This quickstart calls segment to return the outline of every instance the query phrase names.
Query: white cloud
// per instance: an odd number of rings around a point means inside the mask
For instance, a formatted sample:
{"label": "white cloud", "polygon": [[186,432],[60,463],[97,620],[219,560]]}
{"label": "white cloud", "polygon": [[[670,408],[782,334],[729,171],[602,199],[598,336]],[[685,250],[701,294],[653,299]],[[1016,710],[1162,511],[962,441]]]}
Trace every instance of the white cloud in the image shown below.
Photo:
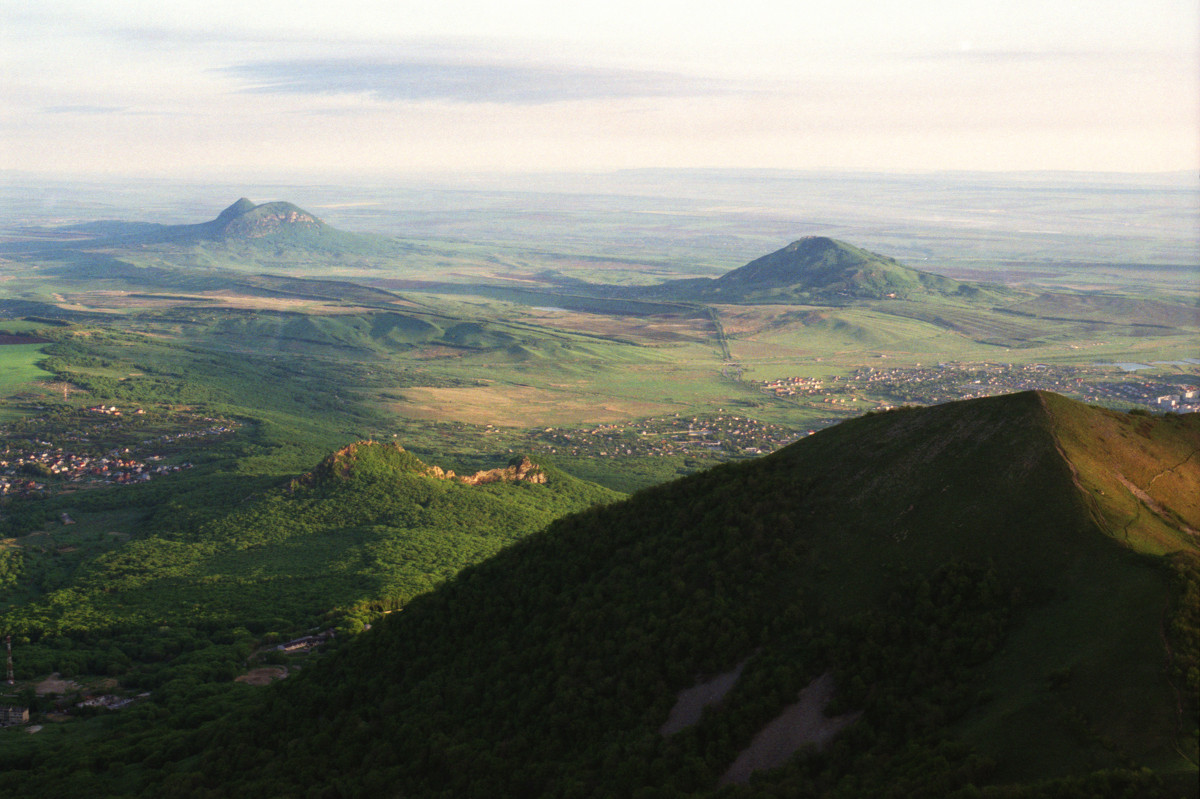
{"label": "white cloud", "polygon": [[632,166],[752,166],[792,168],[1196,169],[1200,103],[1194,0],[1049,0],[997,2],[919,0],[893,7],[863,0],[817,6],[750,0],[733,3],[621,1],[587,5],[552,2],[355,2],[304,6],[289,0],[172,5],[138,0],[60,0],[48,5],[0,0],[0,100],[9,112],[0,122],[0,168],[163,171],[229,169],[405,171],[427,169],[599,169]]}
{"label": "white cloud", "polygon": [[249,91],[268,94],[332,95],[337,94],[365,94],[381,100],[418,101],[487,102],[532,105],[570,100],[593,100],[629,97],[700,95],[734,91],[733,85],[722,86],[720,82],[664,72],[649,72],[568,65],[556,67],[494,61],[453,61],[446,59],[369,58],[304,59],[246,63],[225,68],[221,71],[247,83]]}

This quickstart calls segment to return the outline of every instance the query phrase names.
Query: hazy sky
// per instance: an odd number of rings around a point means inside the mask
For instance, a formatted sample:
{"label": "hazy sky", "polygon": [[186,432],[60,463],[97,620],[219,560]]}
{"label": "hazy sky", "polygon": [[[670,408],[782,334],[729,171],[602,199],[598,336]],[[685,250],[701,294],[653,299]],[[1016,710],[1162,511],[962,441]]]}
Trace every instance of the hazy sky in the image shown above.
{"label": "hazy sky", "polygon": [[806,2],[609,0],[603,3],[368,0],[214,0],[183,4],[152,0],[0,0],[0,169],[71,174],[151,174],[222,179],[254,176],[395,175],[429,172],[600,170],[647,166],[900,170],[972,169],[1146,171],[1200,169],[1200,0],[942,0]]}

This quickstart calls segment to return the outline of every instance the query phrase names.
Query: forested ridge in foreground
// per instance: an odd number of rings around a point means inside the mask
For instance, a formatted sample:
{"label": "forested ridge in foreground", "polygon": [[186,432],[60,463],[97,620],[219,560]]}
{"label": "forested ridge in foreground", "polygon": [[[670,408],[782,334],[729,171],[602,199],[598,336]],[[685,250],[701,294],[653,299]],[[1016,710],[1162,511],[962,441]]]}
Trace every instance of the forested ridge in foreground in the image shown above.
{"label": "forested ridge in foreground", "polygon": [[[324,621],[354,633],[369,610],[393,610],[461,569],[546,524],[557,516],[620,496],[547,467],[541,470],[545,483],[505,482],[474,486],[430,476],[428,467],[396,445],[365,442],[338,452],[345,468],[334,473],[318,471],[319,477],[269,489],[228,511],[192,523],[182,509],[159,507],[146,527],[154,532],[81,565],[68,586],[5,614],[5,631],[26,640],[82,633],[105,636],[170,626],[244,627],[260,633]],[[35,672],[40,664],[26,655],[22,670]]]}
{"label": "forested ridge in foreground", "polygon": [[[211,490],[172,498],[151,484],[114,495],[112,490],[91,492],[91,502],[72,497],[74,506],[110,525],[136,523],[135,532],[76,565],[55,554],[5,558],[7,606],[0,618],[4,633],[13,636],[18,694],[7,698],[41,715],[67,709],[76,717],[90,714],[75,703],[89,695],[115,691],[121,698],[149,692],[115,717],[51,724],[35,737],[4,729],[0,752],[4,772],[47,750],[60,765],[98,755],[91,741],[97,726],[116,725],[125,733],[168,741],[168,732],[220,716],[244,700],[245,686],[232,680],[255,668],[272,670],[276,676],[305,668],[311,656],[287,656],[277,647],[306,630],[330,630],[324,649],[344,644],[382,613],[402,608],[411,598],[564,514],[621,496],[548,467],[533,466],[539,481],[498,481],[474,486],[445,478],[397,445],[362,441],[328,457],[309,474],[290,481],[215,480]],[[35,692],[47,674],[64,682],[58,698]],[[131,497],[144,499],[145,505],[105,510],[104,502],[119,504]]]}
{"label": "forested ridge in foreground", "polygon": [[[868,415],[811,436],[771,456],[717,468],[561,519],[419,598],[336,653],[280,684],[212,703],[210,714],[164,708],[161,720],[143,714],[112,723],[115,734],[85,750],[30,751],[5,762],[0,787],[48,795],[318,796],[911,795],[950,796],[1195,795],[1200,573],[1195,539],[1200,417],[1129,415],[1086,406],[1053,395],[1029,393]],[[842,720],[841,732],[747,778],[733,768],[763,730],[809,687],[835,686],[818,718]],[[665,727],[682,692],[722,674],[733,677],[729,692],[682,727]]]}

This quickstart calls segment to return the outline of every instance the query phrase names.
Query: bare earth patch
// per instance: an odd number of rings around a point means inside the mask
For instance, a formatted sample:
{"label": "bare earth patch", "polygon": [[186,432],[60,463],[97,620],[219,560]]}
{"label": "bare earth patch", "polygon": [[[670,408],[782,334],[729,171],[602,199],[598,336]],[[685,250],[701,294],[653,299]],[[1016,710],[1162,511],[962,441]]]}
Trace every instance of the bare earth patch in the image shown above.
{"label": "bare earth patch", "polygon": [[[94,290],[73,293],[64,297],[59,301],[62,306],[77,309],[120,311],[136,308],[151,308],[162,309],[193,305],[260,310],[290,311],[298,310],[317,315],[339,315],[372,312],[370,308],[337,304],[301,297],[262,296],[257,294],[245,294],[232,290],[221,290],[191,293],[177,293],[157,295],[152,293],[115,290]],[[399,299],[393,304],[405,307],[415,307],[414,303]]]}
{"label": "bare earth patch", "polygon": [[64,694],[77,689],[81,686],[72,681],[60,679],[58,673],[54,673],[49,677],[42,681],[35,686],[35,691],[36,695],[41,696],[51,694]]}
{"label": "bare earth patch", "polygon": [[860,714],[854,713],[832,718],[824,716],[824,709],[834,695],[835,689],[832,673],[827,672],[801,691],[797,702],[788,707],[757,734],[747,748],[741,753],[722,778],[720,784],[745,784],[754,772],[779,767],[803,746],[811,744],[821,748],[844,728],[857,719]]}
{"label": "bare earth patch", "polygon": [[680,692],[667,720],[658,731],[665,736],[671,735],[693,725],[699,721],[705,707],[721,702],[739,679],[746,662],[745,660],[732,670]]}
{"label": "bare earth patch", "polygon": [[235,681],[254,686],[261,686],[266,685],[276,680],[283,679],[288,676],[288,669],[284,666],[270,666],[257,668],[235,678]]}
{"label": "bare earth patch", "polygon": [[[372,313],[374,309],[361,306],[334,304],[308,298],[298,298],[242,294],[227,290],[217,290],[198,294],[196,298],[224,307],[261,310],[277,310],[282,311],[301,310],[314,315],[338,315]],[[405,300],[399,299],[391,304],[404,307],[418,307],[415,303]]]}

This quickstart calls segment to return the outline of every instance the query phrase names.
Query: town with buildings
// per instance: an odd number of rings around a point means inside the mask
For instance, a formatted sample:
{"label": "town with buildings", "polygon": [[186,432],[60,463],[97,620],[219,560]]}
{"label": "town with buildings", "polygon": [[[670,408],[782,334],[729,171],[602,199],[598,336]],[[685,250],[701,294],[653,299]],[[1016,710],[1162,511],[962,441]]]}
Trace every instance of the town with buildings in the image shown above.
{"label": "town with buildings", "polygon": [[926,405],[1031,390],[1049,390],[1090,403],[1122,407],[1138,407],[1159,412],[1200,412],[1200,371],[1177,382],[1140,376],[1135,372],[1115,373],[1111,370],[1047,364],[939,363],[925,366],[885,368],[861,367],[849,374],[820,377],[795,376],[757,383],[761,390],[781,399],[795,401],[817,413],[804,429],[791,429],[734,414],[686,415],[678,414],[577,428],[550,427],[528,431],[523,447],[530,453],[592,457],[706,456],[721,459],[769,453],[823,427],[865,412],[909,405]]}
{"label": "town with buildings", "polygon": [[862,367],[847,376],[811,377],[789,377],[760,383],[761,389],[775,396],[809,404],[822,403],[836,407],[852,405],[857,409],[886,409],[902,405],[925,405],[1030,390],[1048,390],[1088,402],[1120,406],[1124,404],[1160,411],[1192,412],[1200,410],[1200,369],[1192,382],[1171,382],[1165,379],[1141,377],[1135,371],[1114,375],[1112,370],[1044,364],[960,363],[938,363],[928,366],[893,368]]}
{"label": "town with buildings", "polygon": [[[115,453],[107,456],[94,457],[57,450],[29,453],[12,460],[0,460],[0,495],[14,494],[26,494],[45,490],[46,484],[20,476],[33,473],[64,482],[97,485],[115,485],[148,481],[157,475],[167,474],[192,467],[190,463],[154,465]],[[149,456],[153,460],[162,456]]]}
{"label": "town with buildings", "polygon": [[672,415],[578,428],[546,428],[530,433],[528,445],[531,452],[567,455],[617,457],[694,455],[700,453],[722,456],[760,454],[772,451],[800,438],[796,432],[783,427],[737,415],[719,413],[715,415]]}
{"label": "town with buildings", "polygon": [[[191,463],[177,458],[181,444],[194,440],[212,438],[232,433],[239,427],[235,422],[209,417],[177,419],[166,432],[159,425],[147,432],[136,424],[122,427],[121,416],[144,417],[146,412],[139,408],[125,413],[117,407],[101,405],[83,409],[73,418],[49,423],[33,437],[18,428],[0,432],[4,447],[0,452],[0,496],[28,496],[41,494],[53,488],[86,488],[146,482],[158,477],[191,468]],[[105,421],[86,425],[87,417],[100,417]],[[144,438],[136,438],[138,432],[154,434]]]}

